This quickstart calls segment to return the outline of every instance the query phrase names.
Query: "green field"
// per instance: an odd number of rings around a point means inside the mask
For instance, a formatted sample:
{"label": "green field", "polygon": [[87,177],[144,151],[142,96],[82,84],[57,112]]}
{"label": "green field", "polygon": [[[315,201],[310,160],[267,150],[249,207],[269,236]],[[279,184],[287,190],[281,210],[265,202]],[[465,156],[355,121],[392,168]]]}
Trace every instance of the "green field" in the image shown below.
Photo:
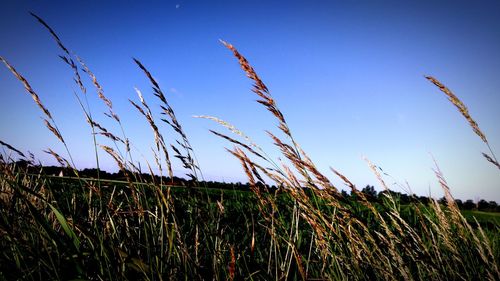
{"label": "green field", "polygon": [[500,225],[500,213],[498,212],[488,212],[480,211],[466,210],[462,210],[462,213],[465,218],[471,223],[472,223],[476,220],[482,225],[495,226],[499,227]]}
{"label": "green field", "polygon": [[[252,191],[196,187],[157,185],[145,182],[134,182],[133,186],[140,202],[135,202],[128,182],[101,179],[100,195],[90,193],[85,187],[98,185],[97,180],[22,174],[17,170],[16,178],[10,179],[4,174],[3,192],[8,195],[6,186],[18,191],[1,208],[3,238],[0,242],[0,270],[4,279],[92,279],[96,277],[107,279],[176,279],[188,276],[192,278],[243,279],[267,280],[279,276],[298,280],[307,278],[350,279],[356,276],[366,279],[382,278],[373,258],[387,257],[387,266],[394,266],[393,270],[408,266],[408,273],[421,279],[421,267],[440,276],[487,274],[488,268],[475,268],[473,273],[468,273],[462,266],[481,266],[484,262],[474,254],[480,245],[469,239],[476,237],[482,241],[489,241],[494,260],[499,258],[499,214],[473,211],[461,211],[470,223],[473,215],[483,227],[484,237],[475,225],[470,233],[463,223],[454,222],[453,212],[444,206],[416,204],[400,206],[389,200],[379,203],[362,202],[357,197],[339,198],[335,207],[330,200],[311,190],[303,192],[301,199],[283,190]],[[464,264],[457,268],[432,266],[427,263],[456,258],[454,251],[468,255],[461,258]],[[318,222],[333,216],[333,227],[325,233],[315,229],[309,220],[313,215]],[[391,257],[391,251],[402,258],[411,258],[412,262],[398,264]],[[397,244],[385,240],[386,235],[392,235]],[[441,239],[430,241],[427,231]],[[342,248],[352,243],[363,243],[354,248]],[[313,205],[301,207],[306,197]],[[362,252],[367,257],[355,256],[354,250]],[[408,252],[409,246],[425,248]],[[445,228],[443,219],[455,228]],[[350,268],[352,262],[357,263],[357,268]],[[328,233],[332,237],[317,237]],[[444,210],[444,218],[438,214]],[[447,243],[454,245],[452,250]]]}

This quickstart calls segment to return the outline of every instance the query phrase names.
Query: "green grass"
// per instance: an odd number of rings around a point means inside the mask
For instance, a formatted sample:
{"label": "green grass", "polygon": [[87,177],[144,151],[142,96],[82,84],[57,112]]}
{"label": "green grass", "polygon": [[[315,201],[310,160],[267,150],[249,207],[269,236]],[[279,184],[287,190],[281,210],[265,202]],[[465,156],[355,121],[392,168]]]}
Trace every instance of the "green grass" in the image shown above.
{"label": "green grass", "polygon": [[481,225],[486,225],[499,227],[500,229],[500,212],[490,212],[471,210],[462,210],[462,213],[466,219],[470,222],[474,222],[474,219],[478,221]]}
{"label": "green grass", "polygon": [[[172,278],[216,276],[216,280],[228,278],[227,266],[230,262],[230,248],[236,252],[236,276],[252,276],[259,280],[266,280],[285,273],[276,261],[270,260],[269,246],[274,244],[269,232],[269,216],[260,210],[255,192],[238,190],[176,187],[163,186],[164,191],[169,190],[173,199],[173,206],[179,229],[166,235],[154,231],[162,229],[162,222],[157,220],[152,212],[137,216],[127,212],[133,203],[127,182],[103,180],[103,188],[99,199],[88,205],[89,198],[81,193],[80,179],[42,176],[44,185],[50,186],[53,205],[47,203],[47,208],[31,210],[17,209],[2,209],[4,225],[11,223],[6,238],[0,244],[3,253],[1,267],[7,279],[15,279],[26,274],[30,279],[47,278],[66,279],[99,276],[109,279],[156,279],[160,276]],[[306,221],[299,220],[294,245],[302,255],[301,260],[307,265],[309,278],[327,276],[334,279],[336,268],[331,268],[328,273],[322,271],[325,264],[319,252],[311,251],[314,231]],[[276,241],[286,242],[289,238],[281,231],[294,229],[296,200],[285,191],[270,195],[276,207],[274,235],[284,235]],[[413,205],[396,206],[401,209],[401,216],[423,239],[427,235],[422,231],[420,218],[438,222],[433,206]],[[370,209],[360,204],[354,197],[344,200],[343,206],[349,209],[352,222],[361,223],[373,231],[385,231]],[[108,214],[113,218],[89,222],[89,210],[100,206],[101,201],[108,202],[112,191],[123,194],[113,200],[114,205],[127,204],[122,206],[123,213],[115,214],[109,213],[113,207],[108,207]],[[189,251],[189,264],[185,264],[180,260],[162,265],[162,251],[158,251],[156,239],[167,239],[163,249],[172,260],[183,247],[176,242],[176,235],[182,235],[182,243],[191,244],[185,250]],[[160,206],[151,185],[144,183],[133,183],[138,190],[142,187],[142,203],[151,212]],[[366,278],[379,278],[377,271],[371,264],[359,264]],[[484,229],[493,246],[493,251],[498,259],[498,232]],[[289,278],[301,279],[300,268],[292,259],[288,274]],[[386,220],[390,218],[386,213],[394,209],[388,204],[378,202],[375,207]],[[327,201],[318,200],[318,208],[324,213],[333,213]],[[499,215],[480,212],[483,216],[483,222],[495,222]],[[47,240],[55,245],[33,251],[37,245]],[[352,278],[362,273],[344,272],[339,278]],[[49,257],[53,260],[53,264],[37,264],[37,260]],[[395,225],[389,224],[392,233],[405,237],[404,233],[399,234]],[[277,245],[281,250],[273,254],[272,258],[288,248],[284,245]],[[330,249],[339,255],[347,255],[340,249]],[[348,237],[343,240],[334,243],[340,246],[349,241]],[[24,219],[11,221],[8,216],[19,216]],[[30,270],[39,270],[38,277],[29,274]],[[445,258],[448,250],[442,248],[439,253]],[[36,186],[36,178],[29,176],[31,183]],[[27,237],[22,243],[14,237]],[[116,228],[112,233],[105,233],[108,228]],[[22,174],[18,174],[19,185],[23,180]],[[16,244],[22,249],[10,248]],[[142,226],[150,229],[141,232]],[[218,268],[212,267],[215,261]],[[18,268],[10,271],[6,268]],[[33,235],[37,232],[43,236]]]}

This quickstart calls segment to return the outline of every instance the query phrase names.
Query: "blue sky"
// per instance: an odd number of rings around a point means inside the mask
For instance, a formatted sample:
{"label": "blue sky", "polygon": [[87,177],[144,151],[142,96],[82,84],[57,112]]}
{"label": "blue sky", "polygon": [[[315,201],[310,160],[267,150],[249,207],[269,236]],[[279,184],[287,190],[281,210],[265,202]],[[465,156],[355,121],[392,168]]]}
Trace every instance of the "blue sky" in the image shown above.
{"label": "blue sky", "polygon": [[[79,168],[95,166],[91,134],[72,92],[78,90],[67,67],[57,57],[61,52],[43,27],[29,15],[29,10],[42,17],[58,34],[67,47],[83,58],[97,77],[124,123],[127,135],[146,159],[151,159],[152,134],[146,122],[129,103],[127,99],[138,100],[133,87],[139,88],[151,105],[156,103],[147,80],[131,59],[136,56],[150,70],[160,83],[191,141],[206,178],[223,181],[246,181],[239,163],[223,149],[231,146],[209,133],[208,129],[225,130],[208,121],[192,118],[193,115],[213,115],[230,122],[249,135],[271,155],[280,156],[263,130],[275,130],[276,120],[257,103],[248,80],[232,55],[218,40],[223,39],[233,44],[250,61],[277,101],[299,143],[326,175],[330,166],[342,172],[361,188],[368,184],[379,185],[363,160],[364,155],[392,176],[387,182],[409,183],[414,193],[438,197],[442,194],[432,170],[434,156],[457,198],[466,199],[483,198],[500,201],[500,172],[484,159],[480,152],[488,150],[460,114],[439,90],[425,79],[423,75],[433,75],[450,88],[467,105],[472,116],[487,136],[494,151],[500,154],[500,78],[500,2],[492,1],[186,1],[3,1],[0,5],[0,53],[25,76],[55,117]],[[52,134],[44,128],[39,110],[20,84],[4,67],[0,67],[0,139],[25,151],[30,150],[45,164],[56,164],[42,150],[50,147],[64,155],[64,150]],[[118,129],[101,113],[106,110],[93,91],[89,91],[89,99],[95,118],[116,133]],[[116,165],[102,153],[104,170],[116,171]],[[185,172],[178,164],[174,170],[181,177]],[[162,126],[165,136],[173,136],[166,126]]]}

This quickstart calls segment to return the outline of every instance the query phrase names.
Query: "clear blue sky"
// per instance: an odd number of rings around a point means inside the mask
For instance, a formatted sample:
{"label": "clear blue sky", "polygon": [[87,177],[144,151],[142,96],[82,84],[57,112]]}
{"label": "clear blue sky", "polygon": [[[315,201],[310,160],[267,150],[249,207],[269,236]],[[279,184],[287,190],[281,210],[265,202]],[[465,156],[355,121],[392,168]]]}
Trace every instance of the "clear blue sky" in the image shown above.
{"label": "clear blue sky", "polygon": [[[487,149],[460,114],[437,88],[424,79],[423,75],[434,75],[460,97],[489,139],[493,150],[500,155],[500,1],[182,1],[1,1],[0,6],[0,55],[8,60],[27,78],[56,119],[79,168],[95,166],[90,131],[72,93],[76,88],[70,71],[57,57],[60,51],[44,28],[28,12],[35,12],[54,28],[66,46],[84,59],[96,75],[125,125],[125,130],[137,148],[149,159],[153,138],[147,123],[126,99],[138,100],[133,87],[141,89],[151,105],[156,103],[147,80],[133,62],[132,57],[140,59],[159,81],[192,143],[207,180],[246,181],[239,163],[223,149],[229,144],[209,133],[208,129],[224,130],[209,121],[192,118],[193,115],[213,115],[231,122],[249,135],[272,155],[279,156],[263,130],[275,130],[276,120],[255,101],[256,96],[250,92],[251,85],[230,52],[217,41],[223,39],[235,45],[247,58],[271,90],[298,141],[322,171],[329,175],[328,167],[332,166],[345,174],[360,188],[377,181],[361,157],[366,156],[392,176],[388,183],[408,181],[413,191],[420,195],[442,196],[442,192],[432,171],[433,163],[431,153],[435,157],[457,198],[470,199],[484,198],[500,202],[500,172],[479,154]],[[4,67],[0,67],[0,139],[25,151],[32,151],[45,165],[56,163],[41,151],[49,146],[64,155],[64,150],[52,134],[44,128],[39,110],[20,84]],[[89,98],[96,119],[113,131],[119,130],[100,113],[106,109],[91,90]],[[116,165],[102,153],[104,170],[116,171]],[[182,177],[185,171],[176,163],[175,173]],[[165,137],[173,136],[164,125]]]}

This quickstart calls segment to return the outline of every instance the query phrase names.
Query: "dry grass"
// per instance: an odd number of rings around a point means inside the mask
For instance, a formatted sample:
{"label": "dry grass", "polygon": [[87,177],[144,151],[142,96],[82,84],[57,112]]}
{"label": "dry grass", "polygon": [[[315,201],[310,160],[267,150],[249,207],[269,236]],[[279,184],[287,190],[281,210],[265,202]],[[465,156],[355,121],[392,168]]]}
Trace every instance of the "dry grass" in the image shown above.
{"label": "dry grass", "polygon": [[426,78],[440,89],[444,94],[448,96],[449,101],[455,106],[468,122],[471,127],[476,135],[478,135],[481,139],[487,146],[491,154],[491,156],[485,153],[481,153],[486,159],[489,162],[493,164],[500,169],[500,165],[497,159],[490,146],[485,134],[480,129],[477,122],[471,117],[467,108],[463,102],[445,86],[435,78],[431,76],[426,76]]}
{"label": "dry grass", "polygon": [[[150,177],[141,174],[120,120],[97,78],[84,62],[66,48],[54,31],[39,16],[33,15],[49,32],[63,52],[61,58],[74,74],[74,80],[81,92],[75,95],[87,120],[96,151],[100,149],[113,159],[126,179],[126,184],[110,183],[100,179],[81,178],[73,163],[49,148],[45,152],[56,158],[60,165],[73,168],[77,180],[59,182],[45,174],[43,169],[33,174],[34,158],[4,142],[0,143],[9,153],[0,154],[0,248],[3,252],[0,257],[0,278],[41,279],[143,280],[188,279],[238,280],[244,279],[265,280],[446,280],[499,280],[498,258],[491,239],[481,227],[473,228],[460,213],[443,174],[436,165],[435,175],[445,193],[446,206],[434,200],[428,205],[417,202],[407,206],[412,213],[406,214],[387,186],[379,168],[367,159],[368,165],[385,190],[379,202],[370,201],[347,176],[332,168],[332,172],[351,189],[351,197],[345,197],[299,145],[269,90],[245,57],[231,44],[221,41],[233,54],[253,84],[252,91],[261,98],[257,101],[276,117],[284,139],[269,131],[268,135],[283,157],[276,161],[241,131],[229,123],[215,117],[199,116],[214,121],[233,133],[234,137],[211,130],[214,135],[227,141],[233,147],[226,150],[238,159],[248,179],[250,190],[245,193],[178,188],[165,185],[164,178],[155,177],[152,165],[145,161]],[[201,185],[202,174],[187,136],[158,83],[148,69],[139,60],[133,59],[151,84],[165,123],[178,138],[169,144],[145,95],[136,89],[140,103],[130,100],[131,105],[144,117],[153,131],[154,145],[151,149],[157,169],[166,170],[173,181],[172,162],[178,160],[188,172],[193,185]],[[91,116],[86,83],[79,74],[86,73],[97,94],[97,98],[106,105],[106,115],[120,127],[121,136]],[[0,58],[44,113],[46,126],[69,150],[52,116],[28,82],[5,59]],[[468,121],[476,134],[489,146],[486,137],[461,101],[447,88],[434,78],[426,77],[440,88]],[[28,167],[18,167],[13,159],[23,159],[29,163]],[[491,157],[485,154],[487,160],[499,166],[490,148]],[[98,139],[114,143],[115,147],[99,143]],[[278,189],[268,189],[265,184],[275,185]]]}

